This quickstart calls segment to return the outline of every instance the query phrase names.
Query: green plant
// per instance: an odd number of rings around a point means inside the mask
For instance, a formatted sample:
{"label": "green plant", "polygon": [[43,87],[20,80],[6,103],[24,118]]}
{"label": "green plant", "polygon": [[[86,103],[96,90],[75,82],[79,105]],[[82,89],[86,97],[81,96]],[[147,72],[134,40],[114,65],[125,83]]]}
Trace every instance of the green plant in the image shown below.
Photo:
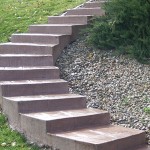
{"label": "green plant", "polygon": [[147,96],[145,96],[144,102],[147,103],[149,103],[150,102],[150,98]]}
{"label": "green plant", "polygon": [[123,99],[121,103],[121,104],[126,106],[130,104],[129,97],[128,99],[127,97]]}
{"label": "green plant", "polygon": [[28,149],[33,150],[37,150],[41,149],[37,147],[38,146],[28,144],[24,136],[17,132],[18,131],[13,131],[13,130],[9,128],[7,121],[7,119],[4,115],[0,113],[0,150],[26,150]]}
{"label": "green plant", "polygon": [[150,114],[150,107],[146,107],[145,106],[144,111],[146,114]]}
{"label": "green plant", "polygon": [[149,61],[150,57],[150,18],[150,0],[111,0],[106,3],[103,7],[106,13],[106,15],[95,19],[92,24],[90,28],[87,29],[88,33],[88,42],[94,46],[98,48],[105,49],[115,49],[124,54],[130,54],[140,61]]}

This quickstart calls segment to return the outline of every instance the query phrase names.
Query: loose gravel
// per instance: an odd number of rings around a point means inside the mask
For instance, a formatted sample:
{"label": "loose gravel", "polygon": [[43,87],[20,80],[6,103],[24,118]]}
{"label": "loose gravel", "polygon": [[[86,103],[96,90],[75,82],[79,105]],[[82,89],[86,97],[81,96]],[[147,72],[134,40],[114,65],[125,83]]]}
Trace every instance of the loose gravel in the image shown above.
{"label": "loose gravel", "polygon": [[122,125],[123,126],[147,131],[147,140],[150,145],[150,65],[146,65],[138,63],[137,61],[126,56],[119,56],[114,54],[114,51],[110,50],[111,51],[98,50],[91,47],[87,46],[86,41],[86,37],[82,37],[75,42],[71,44],[66,48],[63,51],[61,55],[57,60],[56,65],[60,68],[61,72],[61,77],[69,82],[70,93],[76,93],[87,96],[87,106],[90,107],[106,110],[110,112],[111,116],[111,120],[112,124]]}

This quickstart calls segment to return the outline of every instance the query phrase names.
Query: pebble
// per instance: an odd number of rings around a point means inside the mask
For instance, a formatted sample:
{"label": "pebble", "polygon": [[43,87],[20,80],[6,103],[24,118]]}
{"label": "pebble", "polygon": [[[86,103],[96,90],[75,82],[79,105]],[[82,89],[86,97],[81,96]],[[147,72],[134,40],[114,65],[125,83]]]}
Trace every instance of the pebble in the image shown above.
{"label": "pebble", "polygon": [[150,114],[145,112],[144,109],[150,107],[150,65],[141,64],[134,59],[129,57],[120,55],[121,56],[115,55],[113,50],[106,51],[97,49],[91,47],[86,44],[86,37],[81,37],[64,49],[61,55],[57,60],[56,64],[60,69],[61,73],[61,77],[69,82],[69,88],[71,93],[77,93],[86,96],[87,100],[87,106],[99,109],[107,110],[111,114],[111,118],[112,124],[122,125],[126,127],[134,128],[146,131],[147,135],[148,142],[150,145],[150,131],[149,127],[150,119]]}

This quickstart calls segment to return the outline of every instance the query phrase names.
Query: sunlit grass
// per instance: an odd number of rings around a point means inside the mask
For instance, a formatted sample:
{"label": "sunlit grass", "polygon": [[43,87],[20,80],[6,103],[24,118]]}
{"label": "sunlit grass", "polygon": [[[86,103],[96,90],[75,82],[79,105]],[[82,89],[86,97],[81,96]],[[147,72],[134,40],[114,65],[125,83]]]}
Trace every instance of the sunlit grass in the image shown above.
{"label": "sunlit grass", "polygon": [[66,10],[70,8],[72,8],[86,1],[84,0],[0,0],[0,42],[7,42],[12,33],[21,32],[26,32],[28,28],[28,26],[32,24],[43,23],[47,23],[47,17],[53,15],[58,15],[62,13]]}
{"label": "sunlit grass", "polygon": [[0,112],[0,150],[30,150],[28,149],[33,150],[38,150],[40,149],[36,146],[27,144],[25,137],[19,133],[9,128],[6,117],[2,114]]}

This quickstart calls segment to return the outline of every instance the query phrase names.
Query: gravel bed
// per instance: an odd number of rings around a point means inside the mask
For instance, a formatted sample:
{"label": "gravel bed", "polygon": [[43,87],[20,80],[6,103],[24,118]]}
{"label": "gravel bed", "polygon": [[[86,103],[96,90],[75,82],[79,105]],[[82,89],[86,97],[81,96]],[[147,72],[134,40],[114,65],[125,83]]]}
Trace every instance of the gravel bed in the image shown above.
{"label": "gravel bed", "polygon": [[115,55],[113,51],[97,50],[91,47],[87,46],[85,41],[86,37],[82,37],[75,42],[69,45],[68,47],[64,49],[61,55],[57,60],[56,65],[60,68],[61,72],[61,77],[69,82],[70,93],[76,93],[87,96],[87,106],[90,107],[106,110],[110,112],[111,116],[111,120],[112,124],[122,125],[123,126],[147,131],[147,138],[150,145],[150,83],[150,65],[144,65],[139,63],[135,60],[124,56],[119,56]]}

